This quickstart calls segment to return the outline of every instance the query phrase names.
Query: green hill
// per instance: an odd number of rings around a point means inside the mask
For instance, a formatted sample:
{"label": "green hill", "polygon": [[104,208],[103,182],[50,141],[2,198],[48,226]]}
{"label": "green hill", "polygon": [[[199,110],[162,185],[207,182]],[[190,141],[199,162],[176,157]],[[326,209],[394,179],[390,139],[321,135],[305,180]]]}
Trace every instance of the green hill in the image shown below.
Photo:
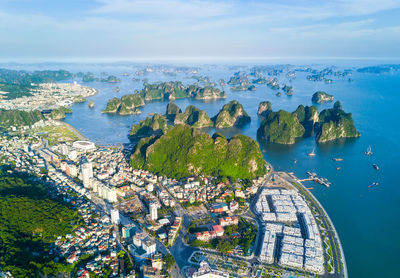
{"label": "green hill", "polygon": [[182,124],[186,124],[192,127],[197,128],[209,127],[213,126],[213,122],[210,119],[205,110],[200,110],[200,109],[192,105],[186,107],[185,111],[176,115],[174,122],[175,125]]}
{"label": "green hill", "polygon": [[324,110],[320,112],[318,127],[316,135],[316,140],[320,143],[334,140],[342,138],[355,138],[361,136],[361,135],[357,130],[354,124],[351,113],[347,113],[342,110],[341,102],[336,101],[333,108]]}
{"label": "green hill", "polygon": [[291,144],[295,143],[295,139],[303,136],[305,132],[304,127],[300,124],[299,120],[296,115],[283,110],[276,112],[270,112],[262,122],[257,132],[258,139],[267,142],[283,144]]}
{"label": "green hill", "polygon": [[158,138],[154,137],[145,138],[139,141],[134,150],[131,156],[131,164],[133,168],[139,168],[148,170],[159,175],[165,175],[172,178],[180,178],[189,176],[195,174],[200,175],[200,174],[220,177],[227,176],[233,178],[250,179],[265,174],[266,170],[264,166],[264,161],[258,143],[249,137],[242,135],[236,135],[229,140],[221,135],[212,137],[208,134],[192,128],[186,125],[178,125],[169,129],[165,134]]}
{"label": "green hill", "polygon": [[27,111],[14,110],[10,110],[0,109],[0,127],[8,128],[11,126],[28,126],[33,124],[43,119],[44,119],[40,111],[36,110],[27,112]]}
{"label": "green hill", "polygon": [[182,110],[173,102],[169,102],[166,109],[166,116],[170,121],[174,121],[177,114],[182,113]]}
{"label": "green hill", "polygon": [[148,117],[144,120],[137,124],[132,125],[129,135],[132,139],[146,137],[154,135],[160,135],[164,134],[167,130],[168,128],[167,121],[165,117],[165,116],[159,114],[155,114],[151,117]]}
{"label": "green hill", "polygon": [[214,123],[215,127],[219,128],[236,127],[240,127],[250,122],[251,120],[247,113],[239,102],[234,100],[224,105],[217,115],[212,118],[212,120]]}
{"label": "green hill", "polygon": [[318,103],[318,104],[326,102],[332,102],[334,100],[334,96],[332,95],[330,95],[325,92],[321,91],[317,91],[317,92],[313,94],[312,98],[312,102],[314,103]]}

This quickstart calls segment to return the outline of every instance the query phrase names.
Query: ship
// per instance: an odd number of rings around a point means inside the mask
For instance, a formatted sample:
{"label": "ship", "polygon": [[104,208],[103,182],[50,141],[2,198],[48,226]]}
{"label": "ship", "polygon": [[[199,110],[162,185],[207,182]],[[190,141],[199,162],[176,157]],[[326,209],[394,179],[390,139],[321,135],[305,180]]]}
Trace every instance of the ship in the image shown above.
{"label": "ship", "polygon": [[374,182],[372,183],[368,186],[369,188],[376,187],[380,184],[378,182]]}
{"label": "ship", "polygon": [[313,148],[312,152],[308,153],[308,156],[312,157],[316,156],[315,152],[315,148]]}
{"label": "ship", "polygon": [[379,166],[378,165],[374,163],[374,164],[371,165],[375,168],[374,169],[378,171],[379,170]]}
{"label": "ship", "polygon": [[343,161],[343,158],[333,158],[333,161]]}
{"label": "ship", "polygon": [[373,154],[372,149],[371,151],[371,146],[369,146],[365,152],[365,155],[370,156]]}

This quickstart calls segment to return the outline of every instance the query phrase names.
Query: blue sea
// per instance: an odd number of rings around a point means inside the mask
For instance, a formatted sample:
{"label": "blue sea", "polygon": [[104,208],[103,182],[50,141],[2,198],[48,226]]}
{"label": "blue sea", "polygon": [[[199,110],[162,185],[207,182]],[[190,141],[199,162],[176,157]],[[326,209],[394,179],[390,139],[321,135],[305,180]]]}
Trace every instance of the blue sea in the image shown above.
{"label": "blue sea", "polygon": [[[273,145],[261,146],[266,160],[277,170],[294,172],[300,178],[306,177],[306,171],[312,171],[332,182],[331,188],[309,182],[306,187],[313,187],[312,193],[316,196],[330,216],[337,230],[343,246],[348,268],[349,277],[396,277],[400,245],[399,231],[400,195],[399,167],[400,153],[400,72],[379,74],[357,73],[354,69],[351,83],[345,78],[331,77],[334,83],[314,82],[306,80],[307,73],[298,72],[296,78],[290,81],[283,75],[278,76],[279,84],[285,83],[294,87],[293,96],[275,96],[276,92],[264,85],[257,85],[257,92],[232,92],[226,87],[227,99],[206,102],[185,99],[174,101],[183,109],[192,104],[207,111],[210,117],[215,115],[224,104],[234,99],[238,100],[252,118],[252,122],[241,130],[231,129],[224,131],[227,137],[239,132],[255,138],[260,122],[256,112],[260,101],[270,100],[273,110],[285,109],[293,112],[299,104],[311,105],[311,97],[314,92],[321,90],[334,95],[335,100],[340,100],[345,111],[352,113],[356,126],[362,135],[360,138],[317,145],[314,138],[302,139],[292,146]],[[99,93],[91,98],[95,103],[95,109],[90,109],[87,102],[73,105],[73,113],[64,120],[75,127],[91,140],[103,144],[116,144],[129,142],[127,135],[132,124],[137,123],[151,113],[165,113],[167,102],[157,101],[145,104],[141,115],[124,116],[101,114],[101,110],[105,108],[108,99],[130,93],[143,87],[142,82],[132,82],[132,75],[140,65],[124,64],[72,64],[60,65],[45,64],[28,66],[20,65],[12,67],[26,69],[61,68],[73,71],[90,71],[99,77],[101,71],[121,77],[122,82],[118,85],[96,82],[83,84],[98,89]],[[202,65],[199,75],[208,75],[213,82],[222,78],[226,81],[237,70],[249,71],[251,65],[243,65],[233,68],[222,65]],[[353,69],[362,65],[373,65],[379,63],[374,61],[327,61],[310,64],[302,61],[302,65],[321,69],[325,66],[337,65],[339,69]],[[151,73],[138,78],[147,78],[149,82],[158,81],[180,80],[187,84],[196,82],[181,75],[173,77],[158,73]],[[374,155],[368,157],[363,154],[370,144]],[[319,110],[330,107],[333,103],[318,105]],[[379,182],[379,187],[367,188],[373,182]],[[381,170],[377,171],[372,167],[373,162],[378,164]],[[315,148],[316,157],[306,156]],[[112,92],[117,85],[122,89],[118,93]],[[343,158],[342,162],[335,162],[331,158]],[[125,72],[129,72],[131,76],[121,76]]]}

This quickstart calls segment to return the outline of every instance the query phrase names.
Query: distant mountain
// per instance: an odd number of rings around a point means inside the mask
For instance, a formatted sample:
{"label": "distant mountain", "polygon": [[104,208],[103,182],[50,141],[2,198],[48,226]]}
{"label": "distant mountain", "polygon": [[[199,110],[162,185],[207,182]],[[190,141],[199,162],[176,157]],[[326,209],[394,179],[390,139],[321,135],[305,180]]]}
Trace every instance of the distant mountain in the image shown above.
{"label": "distant mountain", "polygon": [[121,98],[114,98],[108,101],[106,108],[101,112],[106,113],[114,113],[121,114],[121,110],[123,115],[132,114],[135,112],[129,113],[129,110],[145,105],[145,102],[156,100],[172,100],[184,98],[205,99],[226,98],[225,92],[213,87],[201,87],[196,84],[187,86],[182,84],[182,82],[164,82],[152,84],[145,83],[143,89],[138,93],[125,95]]}

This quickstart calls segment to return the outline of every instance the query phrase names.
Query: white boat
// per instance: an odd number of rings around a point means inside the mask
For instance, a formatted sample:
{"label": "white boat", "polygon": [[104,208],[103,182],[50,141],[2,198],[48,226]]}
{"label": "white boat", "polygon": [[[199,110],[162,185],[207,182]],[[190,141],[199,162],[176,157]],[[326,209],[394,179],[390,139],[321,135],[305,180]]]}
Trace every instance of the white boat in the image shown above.
{"label": "white boat", "polygon": [[371,146],[369,146],[365,152],[365,155],[370,156],[373,154],[372,149],[371,151]]}
{"label": "white boat", "polygon": [[308,153],[308,156],[312,157],[316,156],[315,149],[314,147],[312,151],[313,152]]}

